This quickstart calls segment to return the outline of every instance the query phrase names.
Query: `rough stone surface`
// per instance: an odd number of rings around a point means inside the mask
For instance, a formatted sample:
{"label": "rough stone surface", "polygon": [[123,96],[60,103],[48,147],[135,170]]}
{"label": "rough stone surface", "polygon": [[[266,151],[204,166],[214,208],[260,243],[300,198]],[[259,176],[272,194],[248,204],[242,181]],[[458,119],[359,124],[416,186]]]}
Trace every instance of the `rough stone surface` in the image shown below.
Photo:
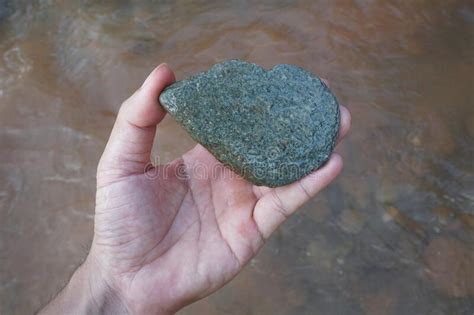
{"label": "rough stone surface", "polygon": [[268,71],[254,64],[232,59],[215,65],[209,71],[201,73],[167,87],[160,97],[160,102],[166,109],[189,133],[198,142],[208,149],[216,158],[246,179],[258,185],[274,187],[291,183],[323,165],[328,159],[335,145],[340,123],[339,107],[336,99],[325,84],[317,77],[298,67],[290,65],[279,65]]}

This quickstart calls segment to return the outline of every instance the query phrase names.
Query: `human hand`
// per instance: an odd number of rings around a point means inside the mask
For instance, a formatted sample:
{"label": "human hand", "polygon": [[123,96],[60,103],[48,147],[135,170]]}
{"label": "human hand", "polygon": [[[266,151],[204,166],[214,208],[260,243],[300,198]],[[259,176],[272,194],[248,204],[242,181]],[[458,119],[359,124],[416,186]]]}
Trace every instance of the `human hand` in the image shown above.
{"label": "human hand", "polygon": [[[320,169],[292,184],[277,188],[259,187],[237,176],[219,162],[200,144],[168,165],[150,166],[150,156],[157,124],[164,118],[165,112],[158,102],[158,96],[165,87],[175,81],[174,75],[167,65],[161,65],[152,72],[143,85],[121,107],[107,146],[98,166],[94,241],[84,267],[92,294],[104,310],[114,304],[120,305],[121,310],[139,314],[173,313],[188,304],[212,293],[232,279],[258,251],[274,230],[298,208],[331,182],[341,172],[342,162],[340,155],[333,154],[328,162]],[[350,116],[348,110],[341,106],[341,119],[340,140],[347,132],[350,125]]]}

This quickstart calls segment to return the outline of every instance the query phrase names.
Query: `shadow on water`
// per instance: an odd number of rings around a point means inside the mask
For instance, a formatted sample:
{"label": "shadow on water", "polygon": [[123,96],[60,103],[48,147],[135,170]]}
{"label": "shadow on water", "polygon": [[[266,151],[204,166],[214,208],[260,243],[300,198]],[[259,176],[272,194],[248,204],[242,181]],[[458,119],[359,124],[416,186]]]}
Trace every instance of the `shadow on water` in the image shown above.
{"label": "shadow on water", "polygon": [[[29,314],[52,297],[85,256],[92,237],[96,165],[121,102],[134,91],[148,72],[158,63],[168,61],[180,79],[224,59],[240,58],[269,67],[279,63],[297,64],[328,79],[339,99],[353,114],[353,130],[339,150],[345,161],[345,170],[338,180],[294,216],[270,240],[262,251],[235,280],[218,293],[183,310],[182,314],[470,314],[474,309],[474,99],[472,91],[474,84],[474,4],[469,0],[371,1],[364,0],[274,1],[141,1],[73,2],[0,0],[0,259],[0,314]],[[195,142],[169,117],[159,127],[155,153],[168,162],[192,147]]]}

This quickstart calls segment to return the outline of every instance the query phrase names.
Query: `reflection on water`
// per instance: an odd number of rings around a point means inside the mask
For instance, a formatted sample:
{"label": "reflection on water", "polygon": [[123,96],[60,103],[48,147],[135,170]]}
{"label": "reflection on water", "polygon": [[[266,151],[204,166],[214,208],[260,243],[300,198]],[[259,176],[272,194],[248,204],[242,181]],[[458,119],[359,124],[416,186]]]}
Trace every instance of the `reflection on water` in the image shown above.
{"label": "reflection on water", "polygon": [[[281,228],[239,277],[219,292],[181,312],[191,314],[472,314],[474,303],[474,96],[474,4],[468,0],[373,1],[365,0],[245,1],[118,1],[96,2],[16,1],[0,0],[0,314],[27,314],[38,308],[60,287],[83,258],[91,241],[94,203],[95,168],[121,101],[138,86],[148,71],[160,62],[167,61],[181,78],[225,59],[240,58],[269,67],[281,62],[300,65],[328,79],[341,102],[347,105],[354,116],[352,133],[340,149],[346,161],[343,175]],[[159,128],[156,151],[167,162],[192,147],[194,142],[168,117]]]}

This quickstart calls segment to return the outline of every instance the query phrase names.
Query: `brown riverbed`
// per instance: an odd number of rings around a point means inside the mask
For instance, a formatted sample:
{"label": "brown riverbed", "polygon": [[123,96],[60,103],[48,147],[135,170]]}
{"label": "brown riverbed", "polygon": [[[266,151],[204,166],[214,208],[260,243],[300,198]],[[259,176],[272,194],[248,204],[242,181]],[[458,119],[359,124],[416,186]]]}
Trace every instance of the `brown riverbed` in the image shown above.
{"label": "brown riverbed", "polygon": [[[101,2],[63,1],[0,1],[0,314],[30,314],[46,302],[65,282],[86,254],[92,237],[96,166],[121,102],[138,87],[148,72],[161,61],[169,63],[180,79],[225,59],[240,58],[268,67],[282,62],[300,65],[327,79],[341,102],[353,113],[353,129],[344,144],[338,149],[345,159],[345,170],[338,180],[287,222],[240,275],[218,293],[183,310],[181,314],[473,314],[474,308],[474,3],[469,0],[420,0],[376,1],[370,0],[268,1],[113,1]],[[192,139],[169,117],[159,126],[156,152],[162,161],[169,161],[194,146]]]}

